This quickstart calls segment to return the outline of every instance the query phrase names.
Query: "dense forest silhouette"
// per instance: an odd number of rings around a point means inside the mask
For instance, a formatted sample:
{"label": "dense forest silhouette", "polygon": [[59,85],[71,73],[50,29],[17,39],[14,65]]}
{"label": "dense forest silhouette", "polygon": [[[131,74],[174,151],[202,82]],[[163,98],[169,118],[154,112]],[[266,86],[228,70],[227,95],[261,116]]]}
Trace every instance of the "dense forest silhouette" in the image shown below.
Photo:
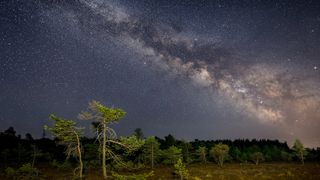
{"label": "dense forest silhouette", "polygon": [[[198,162],[196,151],[199,147],[205,147],[209,149],[215,144],[221,143],[226,144],[230,147],[229,156],[226,161],[233,162],[252,162],[250,155],[255,152],[262,152],[264,155],[264,162],[299,161],[293,154],[293,150],[288,146],[286,142],[281,142],[277,140],[259,139],[261,140],[253,139],[219,140],[200,140],[196,139],[190,142],[176,139],[173,135],[169,134],[163,138],[156,137],[156,139],[160,144],[160,149],[163,150],[167,149],[172,146],[179,147],[182,151],[183,159],[187,162]],[[36,163],[46,163],[55,160],[62,163],[66,158],[66,155],[64,154],[65,148],[63,145],[57,145],[55,139],[51,139],[45,136],[35,140],[30,133],[25,134],[25,136],[17,135],[14,127],[10,127],[1,133],[0,131],[0,157],[1,167],[12,166],[17,166],[23,163],[31,162],[33,157],[34,149],[35,147],[40,152],[36,159]],[[85,160],[90,161],[99,160],[98,154],[93,154],[90,152],[90,148],[98,146],[95,138],[91,138],[83,137],[81,140],[85,152],[89,152],[85,158]],[[320,148],[307,148],[308,152],[305,159],[307,161],[320,161]],[[138,157],[141,152],[136,152],[137,154],[130,157],[133,162],[139,161]],[[209,162],[214,160],[209,158]],[[132,157],[137,157],[136,160]]]}

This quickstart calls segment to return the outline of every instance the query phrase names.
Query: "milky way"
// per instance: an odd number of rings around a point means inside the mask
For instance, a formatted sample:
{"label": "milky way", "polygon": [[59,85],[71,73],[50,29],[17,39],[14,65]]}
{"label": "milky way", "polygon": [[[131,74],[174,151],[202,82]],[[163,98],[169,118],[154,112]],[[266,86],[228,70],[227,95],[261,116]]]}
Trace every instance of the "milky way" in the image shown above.
{"label": "milky way", "polygon": [[[57,2],[39,5],[41,10],[39,14],[44,25],[60,32],[65,25],[67,36],[77,39],[87,39],[89,44],[98,42],[102,44],[99,50],[103,53],[104,49],[103,45],[111,43],[122,48],[124,52],[134,53],[138,58],[131,58],[140,62],[150,70],[166,74],[167,78],[174,78],[178,81],[187,82],[195,89],[200,89],[199,92],[208,94],[207,101],[215,103],[223,102],[224,106],[228,106],[228,111],[236,111],[240,119],[246,119],[240,123],[253,124],[258,124],[278,133],[279,138],[290,141],[295,138],[299,138],[311,146],[319,145],[320,111],[320,74],[318,68],[320,59],[317,53],[319,45],[308,50],[303,47],[297,50],[302,52],[309,51],[309,53],[300,53],[291,52],[301,46],[295,46],[285,40],[280,42],[264,39],[265,45],[247,45],[245,30],[231,38],[226,38],[223,32],[202,33],[194,28],[183,23],[173,23],[155,18],[149,18],[144,14],[138,12],[125,3],[119,3],[115,1],[91,0],[81,0],[71,3],[63,3]],[[317,25],[309,31],[319,37],[319,25]],[[311,25],[320,23],[319,13],[314,16],[316,23],[307,23]],[[181,91],[191,91],[189,86]],[[222,122],[228,124],[228,116]],[[213,105],[212,112],[217,107]],[[310,17],[304,18],[310,21]],[[211,124],[215,124],[214,118]],[[198,21],[197,26],[202,24]],[[217,2],[218,7],[222,5]],[[270,39],[274,38],[270,34]],[[109,58],[104,58],[106,62]]]}

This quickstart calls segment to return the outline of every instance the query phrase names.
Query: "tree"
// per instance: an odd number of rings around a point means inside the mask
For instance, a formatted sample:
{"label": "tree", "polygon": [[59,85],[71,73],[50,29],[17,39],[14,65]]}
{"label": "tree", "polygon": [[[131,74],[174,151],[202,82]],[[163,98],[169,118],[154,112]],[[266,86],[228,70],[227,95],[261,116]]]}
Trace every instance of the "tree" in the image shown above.
{"label": "tree", "polygon": [[184,140],[180,141],[180,142],[178,147],[181,148],[182,152],[183,161],[186,163],[190,163],[192,160],[192,159],[190,155],[190,150],[192,149],[192,145],[188,142]]}
{"label": "tree", "polygon": [[307,154],[307,152],[300,140],[296,139],[295,141],[292,149],[293,149],[296,155],[300,160],[303,165],[304,165],[304,158]]}
{"label": "tree", "polygon": [[263,153],[259,152],[254,152],[251,156],[251,158],[255,163],[256,165],[260,164],[258,163],[264,160],[264,157]]}
{"label": "tree", "polygon": [[177,146],[173,146],[169,147],[169,148],[162,151],[163,163],[168,165],[170,164],[174,164],[179,160],[177,159],[182,158],[182,151],[181,149],[176,147]]}
{"label": "tree", "polygon": [[143,139],[144,137],[143,133],[141,128],[136,128],[134,131],[134,135],[139,139]]}
{"label": "tree", "polygon": [[60,118],[52,114],[49,118],[55,122],[54,127],[51,127],[45,126],[46,129],[50,130],[59,143],[66,146],[66,151],[64,152],[68,155],[67,156],[68,159],[71,155],[79,159],[79,166],[75,170],[79,169],[79,178],[82,179],[83,177],[83,172],[82,151],[82,146],[80,141],[80,137],[81,137],[83,133],[81,128],[77,127],[75,122],[72,120],[68,120]]}
{"label": "tree", "polygon": [[31,146],[33,150],[32,155],[32,167],[33,169],[36,161],[37,156],[38,157],[41,157],[43,153],[38,148],[35,144],[32,144]]}
{"label": "tree", "polygon": [[91,101],[89,104],[88,111],[84,111],[79,114],[79,118],[85,120],[93,120],[97,122],[93,123],[96,125],[97,138],[99,141],[101,147],[102,163],[103,178],[107,179],[106,160],[106,155],[108,154],[110,158],[115,158],[116,156],[112,151],[109,144],[117,144],[123,146],[124,144],[117,140],[116,139],[117,136],[115,131],[111,128],[109,127],[111,123],[117,122],[122,118],[125,116],[126,112],[119,108],[109,108],[97,101]]}
{"label": "tree", "polygon": [[241,157],[242,153],[238,147],[232,147],[230,150],[230,154],[234,160],[242,162],[240,161],[243,161]]}
{"label": "tree", "polygon": [[15,137],[16,133],[16,132],[12,126],[10,127],[6,130],[4,132],[5,136],[6,135]]}
{"label": "tree", "polygon": [[164,148],[162,149],[168,148],[172,146],[175,146],[176,142],[176,141],[173,135],[169,134],[169,135],[164,137],[165,139],[164,144],[163,142]]}
{"label": "tree", "polygon": [[187,168],[186,170],[186,166],[183,162],[181,158],[180,157],[176,163],[175,165],[174,163],[175,173],[179,175],[181,180],[186,179],[188,178],[189,174]]}
{"label": "tree", "polygon": [[197,156],[198,154],[199,159],[202,163],[206,163],[207,161],[206,155],[207,149],[205,146],[200,146],[196,151]]}
{"label": "tree", "polygon": [[229,146],[225,144],[220,143],[215,145],[214,146],[210,151],[211,156],[213,157],[220,167],[222,167],[226,157],[228,156],[229,148]]}
{"label": "tree", "polygon": [[152,136],[147,138],[144,145],[143,150],[144,155],[147,161],[151,163],[151,167],[153,170],[155,162],[158,158],[157,157],[159,156],[160,150],[159,151],[160,144],[154,136]]}

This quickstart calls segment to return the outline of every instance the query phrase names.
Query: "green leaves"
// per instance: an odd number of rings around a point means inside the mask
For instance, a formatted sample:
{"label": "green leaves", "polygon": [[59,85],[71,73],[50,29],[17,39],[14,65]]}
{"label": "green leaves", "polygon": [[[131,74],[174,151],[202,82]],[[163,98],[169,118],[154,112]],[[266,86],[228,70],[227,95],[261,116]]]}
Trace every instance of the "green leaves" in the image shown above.
{"label": "green leaves", "polygon": [[307,152],[303,145],[299,139],[296,139],[294,143],[294,145],[292,149],[295,151],[296,155],[301,161],[302,164],[304,164],[304,158],[307,154]]}
{"label": "green leaves", "polygon": [[215,145],[214,146],[210,151],[210,153],[219,165],[221,168],[223,165],[223,163],[228,154],[229,150],[229,146],[225,144],[220,143]]}
{"label": "green leaves", "polygon": [[122,137],[121,136],[120,141],[126,148],[127,146],[128,152],[129,153],[139,150],[145,143],[145,141],[137,138],[134,134],[133,136],[126,137]]}
{"label": "green leaves", "polygon": [[199,156],[199,160],[203,163],[206,163],[207,161],[206,155],[207,149],[205,146],[201,146],[196,150],[196,154]]}
{"label": "green leaves", "polygon": [[118,121],[126,115],[126,112],[119,108],[109,108],[105,106],[101,103],[97,101],[94,100],[89,103],[88,111],[84,111],[79,114],[79,118],[85,120],[96,120],[102,123],[104,123],[108,124],[112,122],[116,122]]}
{"label": "green leaves", "polygon": [[55,121],[54,125],[55,126],[50,128],[47,126],[45,126],[45,128],[52,132],[53,135],[63,144],[68,144],[72,142],[76,141],[76,136],[80,136],[82,133],[81,129],[76,127],[76,123],[74,121],[60,118],[53,114],[51,114],[50,117],[51,120]]}
{"label": "green leaves", "polygon": [[175,165],[174,163],[175,173],[178,174],[180,177],[180,179],[187,179],[189,175],[187,168],[186,170],[186,166],[183,162],[181,158],[179,158],[177,162],[176,163]]}
{"label": "green leaves", "polygon": [[167,149],[162,151],[162,158],[164,159],[163,162],[165,164],[175,164],[181,157],[182,159],[182,151],[181,149],[176,147],[177,146],[171,146]]}

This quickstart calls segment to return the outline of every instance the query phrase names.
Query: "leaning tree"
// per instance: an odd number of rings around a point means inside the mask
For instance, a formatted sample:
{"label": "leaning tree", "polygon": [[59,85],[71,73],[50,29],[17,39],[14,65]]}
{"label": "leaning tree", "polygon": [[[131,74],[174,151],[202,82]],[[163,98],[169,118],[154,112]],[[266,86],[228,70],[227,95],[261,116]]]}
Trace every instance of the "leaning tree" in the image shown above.
{"label": "leaning tree", "polygon": [[74,171],[74,172],[79,171],[79,178],[82,179],[83,177],[83,172],[82,151],[82,147],[80,139],[83,133],[82,128],[77,127],[75,122],[72,120],[63,119],[56,116],[52,114],[51,116],[50,114],[50,119],[54,121],[54,126],[52,127],[45,126],[45,129],[48,129],[58,141],[58,143],[66,146],[66,150],[65,152],[67,155],[67,159],[71,156],[78,158],[79,164],[79,165]]}
{"label": "leaning tree", "polygon": [[119,108],[110,108],[105,106],[101,103],[97,101],[90,101],[89,105],[87,110],[80,113],[78,118],[85,120],[93,120],[94,124],[101,150],[100,152],[102,157],[102,164],[103,178],[107,180],[107,173],[106,164],[107,156],[116,160],[119,160],[118,156],[112,151],[111,144],[116,144],[130,149],[134,149],[138,148],[137,144],[133,144],[136,142],[131,139],[122,138],[118,141],[116,133],[110,126],[111,124],[117,122],[125,116],[126,112]]}

